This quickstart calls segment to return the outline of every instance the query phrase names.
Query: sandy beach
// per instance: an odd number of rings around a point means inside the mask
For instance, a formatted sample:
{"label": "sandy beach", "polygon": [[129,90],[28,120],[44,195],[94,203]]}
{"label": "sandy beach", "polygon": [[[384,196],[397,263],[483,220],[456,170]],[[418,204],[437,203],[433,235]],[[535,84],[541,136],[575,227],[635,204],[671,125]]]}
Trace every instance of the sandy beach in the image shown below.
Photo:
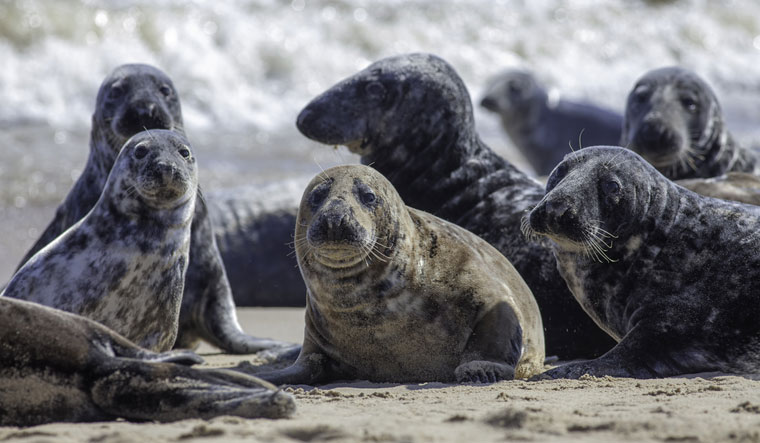
{"label": "sandy beach", "polygon": [[[221,417],[210,420],[187,420],[168,424],[117,422],[82,424],[51,424],[27,428],[0,428],[0,442],[175,442],[179,441],[346,442],[420,442],[583,441],[760,442],[760,377],[711,373],[655,380],[586,377],[582,379],[532,382],[518,380],[486,385],[455,385],[436,383],[400,385],[352,381],[320,386],[294,386],[284,388],[295,396],[298,408],[292,418],[280,420],[250,420],[233,417]],[[239,310],[241,325],[251,334],[300,342],[303,328],[303,310],[298,308],[243,308]],[[248,360],[247,356],[220,355],[214,348],[204,346],[199,349],[208,366],[221,367]]]}

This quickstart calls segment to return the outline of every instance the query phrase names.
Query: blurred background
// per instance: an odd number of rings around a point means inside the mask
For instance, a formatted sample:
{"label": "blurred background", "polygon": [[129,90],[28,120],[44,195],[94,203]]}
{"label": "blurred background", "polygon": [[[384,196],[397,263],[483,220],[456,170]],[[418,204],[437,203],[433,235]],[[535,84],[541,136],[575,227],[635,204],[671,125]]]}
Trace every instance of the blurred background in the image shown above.
{"label": "blurred background", "polygon": [[333,149],[308,141],[297,132],[294,123],[299,110],[318,93],[377,59],[399,53],[423,51],[436,53],[451,63],[467,84],[474,102],[478,129],[487,144],[528,171],[501,129],[497,117],[476,106],[488,78],[506,68],[527,68],[566,97],[591,101],[621,112],[634,81],[651,68],[678,64],[694,70],[715,88],[735,137],[749,144],[760,138],[760,2],[749,0],[608,1],[586,0],[549,1],[539,0],[389,0],[243,0],[217,1],[141,0],[81,1],[3,0],[0,4],[0,222],[0,282],[7,281],[22,255],[38,236],[82,170],[87,157],[90,121],[99,84],[112,69],[123,63],[140,62],[156,65],[172,78],[181,98],[187,134],[196,151],[203,187],[210,190],[254,185],[296,194],[321,167],[358,161],[344,149]]}

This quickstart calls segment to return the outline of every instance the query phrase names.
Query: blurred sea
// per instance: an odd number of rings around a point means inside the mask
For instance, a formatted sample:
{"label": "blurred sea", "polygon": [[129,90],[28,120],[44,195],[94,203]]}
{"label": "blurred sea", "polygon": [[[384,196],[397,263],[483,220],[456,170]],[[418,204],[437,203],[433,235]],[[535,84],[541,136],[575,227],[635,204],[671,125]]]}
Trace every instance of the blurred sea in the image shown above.
{"label": "blurred sea", "polygon": [[[88,148],[90,118],[100,82],[116,65],[132,62],[151,63],[170,74],[180,94],[187,133],[195,148],[201,170],[201,182],[207,190],[284,181],[282,189],[300,189],[321,167],[356,162],[354,155],[310,142],[297,133],[294,123],[298,111],[316,94],[379,58],[405,52],[436,52],[457,69],[477,101],[488,77],[507,67],[526,67],[567,96],[621,109],[632,83],[649,68],[678,64],[693,69],[709,81],[721,100],[730,127],[741,141],[760,141],[760,20],[760,2],[749,0],[600,1],[594,0],[411,0],[232,0],[226,1],[128,0],[3,0],[0,4],[0,212],[4,235],[0,239],[0,281],[6,281],[24,253],[40,233],[84,166]],[[497,119],[476,107],[477,128],[489,145],[519,165],[526,166],[501,131]]]}

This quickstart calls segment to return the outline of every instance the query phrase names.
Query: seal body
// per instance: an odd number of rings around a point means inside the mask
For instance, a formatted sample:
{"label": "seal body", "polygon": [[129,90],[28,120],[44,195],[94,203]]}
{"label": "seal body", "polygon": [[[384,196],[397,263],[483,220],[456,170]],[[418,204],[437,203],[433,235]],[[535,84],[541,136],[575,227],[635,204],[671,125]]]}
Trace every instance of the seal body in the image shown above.
{"label": "seal body", "polygon": [[616,144],[620,141],[623,119],[621,114],[590,103],[574,101],[552,95],[538,81],[533,74],[527,71],[514,69],[502,72],[489,80],[486,91],[480,103],[487,110],[499,114],[502,125],[512,141],[530,163],[538,175],[544,176],[549,174],[552,170],[575,145],[577,150],[584,146]]}
{"label": "seal body", "polygon": [[156,351],[170,350],[176,339],[190,240],[190,228],[194,211],[197,188],[197,172],[195,159],[185,138],[173,131],[155,130],[137,134],[125,144],[111,171],[102,195],[93,209],[82,219],[32,257],[12,278],[4,292],[6,296],[28,300],[85,316],[106,325],[143,347]]}
{"label": "seal body", "polygon": [[760,177],[754,174],[739,172],[730,172],[724,175],[712,178],[686,179],[676,181],[677,184],[702,195],[760,206]]}
{"label": "seal body", "polygon": [[618,147],[592,147],[570,154],[553,172],[548,181],[544,200],[528,215],[529,231],[552,239],[561,272],[578,301],[599,325],[620,343],[598,359],[564,365],[547,372],[546,376],[576,378],[584,374],[645,378],[709,371],[757,372],[760,368],[760,281],[758,274],[760,259],[756,251],[760,244],[760,208],[701,196],[674,184],[633,152]]}
{"label": "seal body", "polygon": [[305,190],[298,216],[295,245],[299,265],[308,289],[305,334],[302,352],[294,365],[283,370],[258,376],[276,383],[320,383],[337,379],[365,379],[381,382],[418,382],[431,381],[490,382],[535,374],[543,367],[544,347],[540,314],[528,287],[505,258],[483,240],[459,227],[426,213],[406,207],[391,185],[381,174],[366,166],[352,165],[332,168],[315,178]]}
{"label": "seal body", "polygon": [[221,370],[196,369],[186,366],[203,361],[191,351],[175,351],[158,354],[141,348],[106,327],[85,318],[29,302],[0,297],[0,426],[30,426],[54,422],[85,422],[117,419],[171,421],[193,418],[209,418],[222,415],[234,415],[249,418],[265,417],[276,418],[290,415],[295,410],[292,397],[282,392],[275,392],[273,386],[256,378]]}
{"label": "seal body", "polygon": [[406,204],[454,223],[478,235],[496,248],[513,264],[532,291],[539,305],[545,329],[547,354],[567,358],[592,357],[607,351],[614,343],[578,306],[560,275],[548,240],[531,241],[520,233],[521,216],[541,200],[544,191],[540,184],[494,153],[476,134],[469,95],[462,81],[451,66],[436,56],[425,54],[409,54],[381,60],[337,84],[316,98],[301,111],[297,123],[299,130],[309,138],[328,144],[343,144],[361,156],[361,162],[378,170],[391,182]]}
{"label": "seal body", "polygon": [[[87,214],[98,201],[117,154],[128,138],[142,130],[165,129],[184,134],[179,97],[169,77],[155,67],[139,64],[126,64],[118,67],[104,80],[99,90],[92,125],[89,158],[81,176],[58,209],[54,218],[21,263],[19,268],[34,254]],[[234,302],[205,202],[203,198],[198,198],[192,220],[188,270],[181,302],[179,330],[176,346],[193,348],[201,339],[227,352],[238,353],[250,353],[284,344],[279,342],[251,337],[244,333],[237,321]]]}
{"label": "seal body", "polygon": [[730,172],[745,172],[756,174],[760,171],[760,157],[757,152],[745,148],[736,143],[725,127],[721,109],[715,94],[707,83],[691,71],[676,66],[652,70],[639,79],[628,96],[620,145],[635,151],[656,167],[659,171],[672,180],[715,177]]}

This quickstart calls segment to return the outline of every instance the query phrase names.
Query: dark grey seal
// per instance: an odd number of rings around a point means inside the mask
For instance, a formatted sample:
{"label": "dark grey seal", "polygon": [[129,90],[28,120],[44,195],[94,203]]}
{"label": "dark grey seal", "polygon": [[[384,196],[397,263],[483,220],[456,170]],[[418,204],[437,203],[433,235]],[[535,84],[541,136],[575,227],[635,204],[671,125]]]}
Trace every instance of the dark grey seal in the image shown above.
{"label": "dark grey seal", "polygon": [[620,141],[623,119],[622,114],[590,103],[574,101],[557,96],[550,95],[545,87],[528,71],[514,69],[504,71],[488,81],[485,94],[480,103],[483,108],[500,115],[502,125],[512,141],[529,162],[538,175],[547,176],[571,149],[570,144],[579,150],[582,146],[616,144]]}
{"label": "dark grey seal", "polygon": [[758,153],[738,145],[724,125],[721,108],[714,93],[708,84],[693,72],[679,67],[667,67],[650,71],[639,79],[628,96],[620,145],[628,148],[639,154],[656,167],[659,171],[672,180],[715,177],[730,172],[760,173],[760,163]]}
{"label": "dark grey seal", "polygon": [[[20,263],[19,268],[34,254],[79,220],[92,209],[100,196],[110,170],[119,151],[129,137],[145,129],[165,129],[183,133],[181,109],[178,94],[168,76],[155,67],[139,64],[127,64],[116,68],[103,82],[99,90],[93,117],[88,161],[80,177],[56,212],[55,217],[40,238]],[[191,231],[190,257],[182,302],[176,347],[193,348],[202,339],[227,352],[238,353],[250,353],[284,344],[275,341],[250,337],[243,332],[237,321],[234,302],[217,245],[205,201],[201,196],[196,204]]]}
{"label": "dark grey seal", "polygon": [[305,190],[298,213],[295,244],[299,267],[308,288],[305,335],[301,354],[291,367],[258,376],[278,384],[311,384],[343,379],[364,379],[379,382],[489,382],[528,377],[543,370],[544,346],[541,319],[537,305],[528,287],[510,263],[494,248],[472,233],[424,212],[408,208],[390,183],[377,171],[360,164],[331,168],[314,178]]}
{"label": "dark grey seal", "polygon": [[90,212],[34,255],[16,272],[3,292],[5,296],[27,300],[84,316],[105,325],[142,347],[158,352],[170,350],[176,341],[190,243],[191,225],[195,209],[197,189],[197,165],[189,144],[181,134],[167,130],[154,130],[139,133],[128,140],[117,157],[106,182],[102,195]]}
{"label": "dark grey seal", "polygon": [[33,303],[0,297],[0,426],[30,426],[54,422],[85,422],[124,419],[139,421],[173,421],[192,418],[210,418],[223,415],[231,415],[249,418],[279,418],[291,415],[295,407],[292,397],[260,379],[225,370],[196,369],[186,366],[202,362],[201,358],[189,351],[157,353],[142,349],[104,326],[85,318]]}
{"label": "dark grey seal", "polygon": [[361,156],[361,162],[378,170],[391,182],[407,205],[430,213],[467,229],[497,248],[515,267],[531,289],[539,305],[545,329],[547,354],[567,358],[598,356],[614,345],[613,341],[597,327],[576,303],[557,270],[557,266],[548,240],[530,241],[520,233],[521,217],[543,198],[543,187],[495,153],[481,141],[475,130],[471,102],[465,85],[451,66],[438,57],[427,54],[410,54],[383,59],[337,84],[313,100],[298,116],[297,127],[308,138],[331,145],[342,144]]}
{"label": "dark grey seal", "polygon": [[662,377],[707,371],[738,372],[757,372],[760,368],[760,256],[760,208],[702,196],[676,185],[632,151],[616,147],[592,147],[570,154],[552,173],[547,184],[545,198],[529,214],[528,233],[541,235],[552,240],[561,272],[577,300],[597,323],[619,342],[612,350],[594,360],[571,363],[548,371],[545,376],[556,378],[577,378],[584,374],[642,378]]}

